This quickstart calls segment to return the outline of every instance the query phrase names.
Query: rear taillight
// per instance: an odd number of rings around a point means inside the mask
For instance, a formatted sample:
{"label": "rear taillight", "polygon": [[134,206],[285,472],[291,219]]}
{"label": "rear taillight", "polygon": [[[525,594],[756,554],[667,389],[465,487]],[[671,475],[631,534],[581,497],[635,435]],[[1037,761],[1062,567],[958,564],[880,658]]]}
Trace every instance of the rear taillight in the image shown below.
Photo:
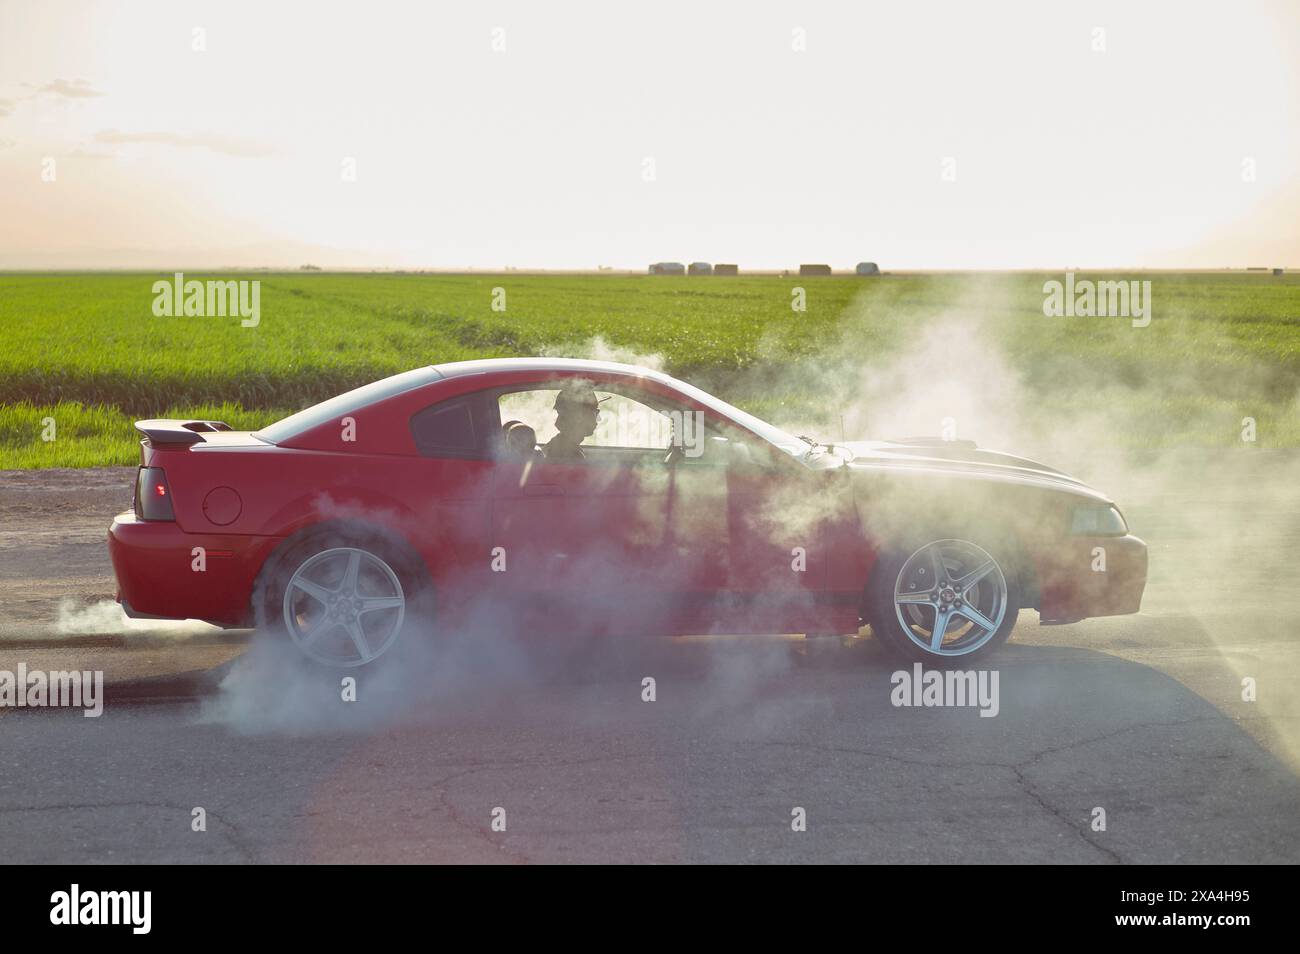
{"label": "rear taillight", "polygon": [[155,467],[140,467],[136,485],[134,510],[138,519],[156,521],[173,521],[174,515],[170,490],[163,469]]}

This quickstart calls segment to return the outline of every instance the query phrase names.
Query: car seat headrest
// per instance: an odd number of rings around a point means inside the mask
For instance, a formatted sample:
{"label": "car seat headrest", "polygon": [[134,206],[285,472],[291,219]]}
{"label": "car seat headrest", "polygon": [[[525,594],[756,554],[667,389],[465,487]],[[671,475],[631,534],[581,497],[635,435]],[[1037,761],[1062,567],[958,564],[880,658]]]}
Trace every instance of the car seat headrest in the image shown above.
{"label": "car seat headrest", "polygon": [[506,448],[510,453],[523,458],[530,458],[534,456],[536,449],[536,432],[531,426],[519,421],[512,421],[503,426],[504,440]]}

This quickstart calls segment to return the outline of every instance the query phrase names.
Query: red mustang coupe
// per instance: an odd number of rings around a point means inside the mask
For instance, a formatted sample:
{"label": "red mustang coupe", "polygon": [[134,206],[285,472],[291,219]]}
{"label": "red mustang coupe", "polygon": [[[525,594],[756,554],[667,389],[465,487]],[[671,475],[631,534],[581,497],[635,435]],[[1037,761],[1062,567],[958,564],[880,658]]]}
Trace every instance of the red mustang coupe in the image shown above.
{"label": "red mustang coupe", "polygon": [[1047,466],[957,441],[925,440],[831,444],[791,435],[666,374],[627,365],[564,359],[498,359],[428,366],[368,384],[249,434],[212,421],[149,420],[135,424],[144,436],[133,510],[116,516],[108,535],[120,601],[128,615],[274,628],[316,661],[342,667],[369,664],[402,642],[478,626],[511,626],[528,633],[849,633],[869,623],[875,636],[906,657],[939,664],[969,658],[1006,640],[1022,607],[1036,608],[1044,623],[1137,612],[1146,580],[1147,551],[1108,497]]}

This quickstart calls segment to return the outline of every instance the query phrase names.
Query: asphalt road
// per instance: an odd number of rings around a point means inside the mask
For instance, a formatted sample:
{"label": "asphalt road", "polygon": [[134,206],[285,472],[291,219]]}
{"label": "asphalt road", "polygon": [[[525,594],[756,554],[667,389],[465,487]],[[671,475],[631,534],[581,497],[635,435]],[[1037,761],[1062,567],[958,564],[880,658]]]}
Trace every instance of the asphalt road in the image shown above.
{"label": "asphalt road", "polygon": [[[45,482],[3,481],[0,541],[0,669],[103,669],[109,684],[103,716],[85,719],[77,710],[0,709],[0,855],[8,862],[633,862],[1294,862],[1300,859],[1300,715],[1294,597],[1275,606],[1256,584],[1297,540],[1295,499],[1256,509],[1186,496],[1170,509],[1167,487],[1131,509],[1136,529],[1153,542],[1153,579],[1143,614],[1044,628],[1026,611],[1010,645],[983,665],[999,674],[999,712],[983,719],[974,708],[904,708],[891,705],[891,674],[900,667],[868,637],[810,643],[796,636],[527,644],[496,637],[359,676],[356,702],[342,701],[339,674],[315,670],[259,638],[196,627],[122,627],[98,602],[112,592],[101,538],[121,474],[71,476],[65,500]],[[1233,513],[1231,541],[1217,529],[1213,540],[1231,550],[1231,574],[1204,557],[1203,521],[1180,515],[1224,512]],[[195,807],[206,812],[207,831],[191,830]],[[1256,680],[1256,701],[1242,701],[1245,677]],[[641,699],[646,676],[655,678],[656,701]],[[805,810],[806,831],[791,830],[796,808]],[[1105,830],[1093,830],[1094,809],[1105,809]]]}

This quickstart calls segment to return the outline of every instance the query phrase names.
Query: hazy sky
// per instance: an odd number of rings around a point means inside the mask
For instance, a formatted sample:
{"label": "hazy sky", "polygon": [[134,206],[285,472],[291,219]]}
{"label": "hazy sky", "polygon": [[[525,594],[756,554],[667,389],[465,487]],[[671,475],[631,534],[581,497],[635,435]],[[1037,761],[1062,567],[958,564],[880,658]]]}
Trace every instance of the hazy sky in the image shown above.
{"label": "hazy sky", "polygon": [[246,3],[0,1],[0,267],[303,264],[415,267],[636,267],[661,259],[736,262],[751,269],[876,260],[885,268],[1300,265],[1300,2],[766,3]]}

